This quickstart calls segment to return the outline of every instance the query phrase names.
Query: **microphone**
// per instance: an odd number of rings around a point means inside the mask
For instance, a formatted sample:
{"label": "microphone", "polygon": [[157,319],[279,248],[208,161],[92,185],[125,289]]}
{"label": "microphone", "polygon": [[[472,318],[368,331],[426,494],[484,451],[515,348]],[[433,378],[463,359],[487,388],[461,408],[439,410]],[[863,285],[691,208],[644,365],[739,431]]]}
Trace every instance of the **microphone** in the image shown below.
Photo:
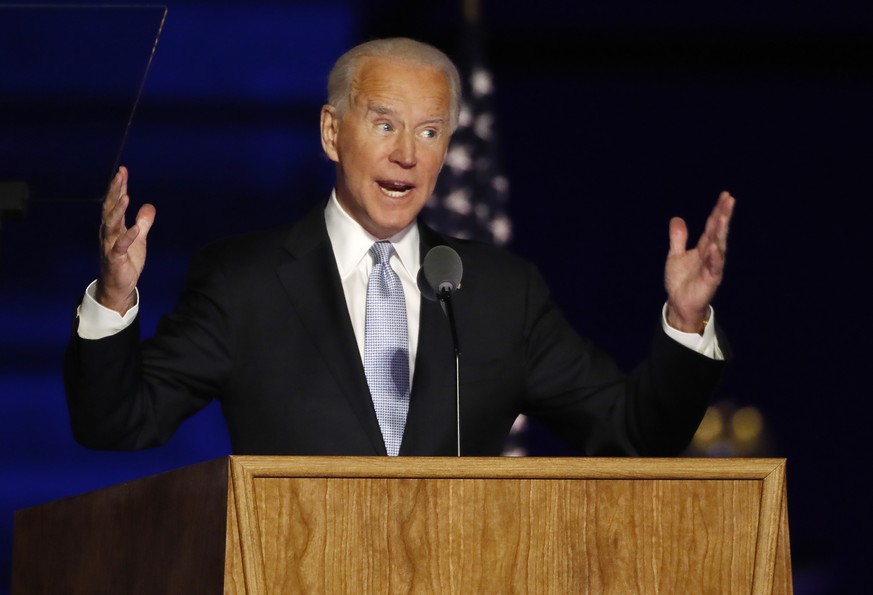
{"label": "microphone", "polygon": [[463,272],[463,267],[460,257],[454,249],[445,245],[433,247],[426,255],[417,278],[418,287],[424,296],[433,301],[438,300],[442,301],[447,300],[450,295],[459,288]]}
{"label": "microphone", "polygon": [[417,278],[417,283],[421,293],[427,298],[433,301],[439,300],[442,307],[448,318],[452,337],[455,360],[455,391],[457,456],[461,456],[460,390],[459,377],[459,362],[460,352],[451,299],[452,294],[459,289],[463,273],[463,266],[460,257],[454,249],[445,245],[440,245],[429,250],[425,257]]}

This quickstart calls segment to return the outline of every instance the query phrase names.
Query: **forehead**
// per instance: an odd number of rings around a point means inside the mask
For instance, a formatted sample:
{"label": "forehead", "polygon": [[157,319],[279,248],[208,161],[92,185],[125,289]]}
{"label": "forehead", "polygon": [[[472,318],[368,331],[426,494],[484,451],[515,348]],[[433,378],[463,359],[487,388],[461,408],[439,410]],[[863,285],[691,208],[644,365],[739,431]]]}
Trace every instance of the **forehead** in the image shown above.
{"label": "forehead", "polygon": [[432,114],[448,114],[451,94],[448,80],[443,72],[435,68],[394,59],[377,57],[364,57],[359,63],[351,86],[352,102],[363,107],[372,103],[383,103],[387,106],[399,108],[405,107],[420,108]]}

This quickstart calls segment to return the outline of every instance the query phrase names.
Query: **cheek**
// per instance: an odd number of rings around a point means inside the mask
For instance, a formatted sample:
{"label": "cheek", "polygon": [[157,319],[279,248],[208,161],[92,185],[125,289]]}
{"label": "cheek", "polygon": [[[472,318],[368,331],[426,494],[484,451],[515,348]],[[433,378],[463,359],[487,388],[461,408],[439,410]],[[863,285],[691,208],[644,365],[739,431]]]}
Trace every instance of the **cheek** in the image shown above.
{"label": "cheek", "polygon": [[349,180],[359,184],[364,182],[371,175],[372,169],[371,164],[366,152],[359,151],[347,154],[344,163],[346,175]]}
{"label": "cheek", "polygon": [[349,162],[355,170],[357,175],[364,176],[374,175],[377,170],[378,165],[385,160],[383,148],[377,143],[370,143],[368,144],[358,144],[350,154]]}
{"label": "cheek", "polygon": [[427,159],[424,163],[425,167],[431,176],[436,177],[441,170],[444,163],[443,157],[441,153],[437,154],[429,155]]}
{"label": "cheek", "polygon": [[447,154],[448,142],[441,142],[437,145],[429,148],[428,155],[428,159],[432,166],[436,171],[440,171],[444,163]]}

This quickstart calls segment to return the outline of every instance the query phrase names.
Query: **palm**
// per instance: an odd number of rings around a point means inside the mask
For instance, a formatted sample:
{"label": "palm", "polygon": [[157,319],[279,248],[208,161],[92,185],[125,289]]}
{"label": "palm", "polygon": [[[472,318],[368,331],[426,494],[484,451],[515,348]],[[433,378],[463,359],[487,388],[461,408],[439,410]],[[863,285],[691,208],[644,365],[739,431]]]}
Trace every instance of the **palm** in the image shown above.
{"label": "palm", "polygon": [[668,296],[668,322],[678,329],[691,331],[699,329],[707,317],[710,304],[723,277],[729,223],[735,203],[734,199],[728,192],[723,192],[707,221],[705,229],[696,246],[690,250],[686,249],[688,234],[686,223],[681,218],[673,218],[670,223],[670,249],[665,268],[665,286]]}

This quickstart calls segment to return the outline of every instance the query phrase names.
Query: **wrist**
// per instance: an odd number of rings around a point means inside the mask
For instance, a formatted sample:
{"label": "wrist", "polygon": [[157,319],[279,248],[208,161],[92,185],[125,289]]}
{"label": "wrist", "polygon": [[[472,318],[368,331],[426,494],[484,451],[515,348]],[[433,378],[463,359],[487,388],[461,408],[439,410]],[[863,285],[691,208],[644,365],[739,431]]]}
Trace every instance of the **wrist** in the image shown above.
{"label": "wrist", "polygon": [[711,313],[711,308],[707,305],[703,310],[690,312],[683,312],[673,306],[668,302],[667,306],[666,317],[667,324],[676,330],[687,333],[694,333],[702,335],[709,321]]}
{"label": "wrist", "polygon": [[95,288],[94,298],[101,306],[116,311],[123,317],[132,307],[136,305],[136,290],[125,294],[120,292],[113,292],[108,290],[99,279]]}

